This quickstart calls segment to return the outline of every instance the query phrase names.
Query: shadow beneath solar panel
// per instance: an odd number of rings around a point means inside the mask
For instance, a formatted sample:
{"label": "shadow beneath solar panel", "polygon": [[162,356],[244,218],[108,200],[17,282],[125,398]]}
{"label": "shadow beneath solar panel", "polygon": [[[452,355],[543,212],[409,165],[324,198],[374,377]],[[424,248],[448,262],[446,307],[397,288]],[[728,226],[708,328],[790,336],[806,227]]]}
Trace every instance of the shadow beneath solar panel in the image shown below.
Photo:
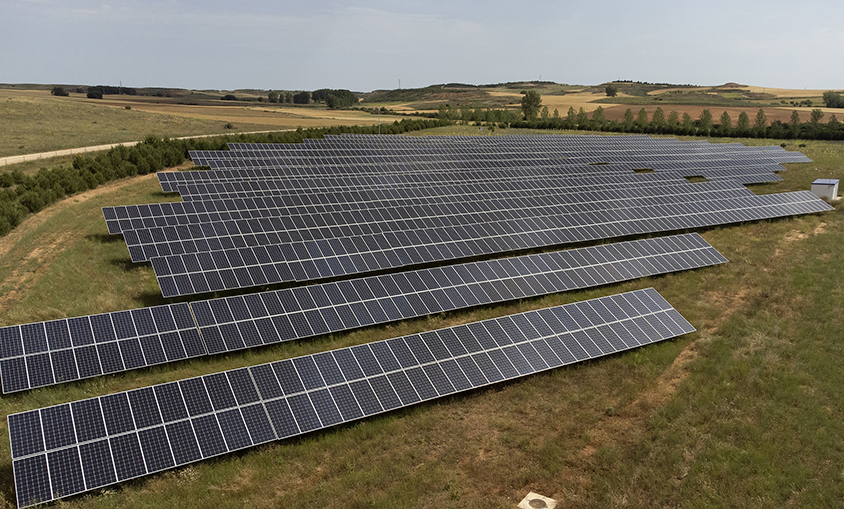
{"label": "shadow beneath solar panel", "polygon": [[4,495],[5,499],[13,501],[15,500],[14,484],[14,477],[12,465],[8,464],[0,467],[0,492]]}
{"label": "shadow beneath solar panel", "polygon": [[90,234],[85,236],[85,239],[91,241],[102,244],[124,243],[125,241],[123,235],[99,234]]}

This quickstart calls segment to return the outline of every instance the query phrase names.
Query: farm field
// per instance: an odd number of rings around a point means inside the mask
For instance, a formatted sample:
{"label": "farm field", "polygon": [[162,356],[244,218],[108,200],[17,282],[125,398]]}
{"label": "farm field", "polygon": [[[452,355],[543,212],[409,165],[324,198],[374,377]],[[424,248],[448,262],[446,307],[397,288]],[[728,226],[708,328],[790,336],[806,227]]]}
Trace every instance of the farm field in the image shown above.
{"label": "farm field", "polygon": [[[529,490],[558,499],[561,507],[645,507],[662,506],[811,507],[839,505],[844,496],[840,475],[844,465],[844,416],[841,318],[844,296],[840,285],[829,284],[844,277],[844,206],[839,202],[834,211],[817,215],[709,229],[700,233],[731,262],[700,270],[434,316],[291,343],[157,367],[2,397],[0,415],[299,355],[652,286],[698,329],[696,333],[631,352],[440,400],[296,439],[274,443],[75,497],[60,504],[70,507],[295,507],[514,507]],[[123,239],[107,235],[100,206],[176,200],[161,192],[154,174],[115,182],[61,201],[34,215],[0,241],[0,326],[165,303],[149,265],[131,263]],[[788,165],[780,183],[751,187],[757,194],[807,189],[814,178],[844,178],[844,142],[787,141],[787,150],[801,150],[815,162]],[[15,505],[8,438],[0,440],[0,507]],[[429,130],[419,134],[487,134],[466,125]],[[721,141],[763,145],[782,141],[731,139]],[[531,132],[500,128],[495,135]],[[5,420],[1,419],[0,434],[9,437]]]}
{"label": "farm field", "polygon": [[179,104],[172,100],[138,96],[107,96],[104,100],[88,99],[82,94],[73,93],[68,97],[53,97],[48,90],[21,90],[0,88],[0,132],[5,133],[0,139],[0,157],[53,151],[63,149],[141,140],[150,135],[165,137],[275,130],[342,125],[375,125],[379,122],[392,122],[399,117],[383,115],[378,116],[358,111],[331,111],[321,107],[298,107],[252,102],[229,105],[224,101],[205,101],[200,104]]}

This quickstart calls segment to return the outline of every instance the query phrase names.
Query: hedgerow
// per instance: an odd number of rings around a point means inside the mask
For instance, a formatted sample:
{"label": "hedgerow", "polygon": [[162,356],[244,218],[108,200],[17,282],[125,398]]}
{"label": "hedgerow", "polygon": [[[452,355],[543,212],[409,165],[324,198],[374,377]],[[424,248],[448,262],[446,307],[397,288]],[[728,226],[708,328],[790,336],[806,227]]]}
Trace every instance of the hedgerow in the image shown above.
{"label": "hedgerow", "polygon": [[[242,135],[224,135],[218,137],[178,140],[149,136],[141,143],[132,147],[120,146],[96,155],[76,155],[71,165],[49,169],[43,168],[33,175],[27,175],[17,170],[0,174],[0,236],[6,235],[26,217],[67,196],[94,188],[117,179],[157,172],[183,163],[191,150],[224,150],[227,142],[273,143],[300,143],[307,138],[321,138],[327,134],[356,133],[373,134],[379,132],[379,128],[370,126],[336,126],[331,128],[300,129],[286,132]],[[404,119],[390,124],[380,125],[381,134],[398,134],[411,131],[450,125],[451,121],[443,120]]]}

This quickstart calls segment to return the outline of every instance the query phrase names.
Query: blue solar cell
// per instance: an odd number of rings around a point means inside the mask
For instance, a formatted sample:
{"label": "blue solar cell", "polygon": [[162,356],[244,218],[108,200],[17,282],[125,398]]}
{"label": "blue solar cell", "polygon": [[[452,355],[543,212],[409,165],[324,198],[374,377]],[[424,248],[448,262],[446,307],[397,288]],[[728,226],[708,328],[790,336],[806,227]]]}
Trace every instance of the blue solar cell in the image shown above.
{"label": "blue solar cell", "polygon": [[108,434],[113,435],[130,431],[135,429],[135,425],[132,416],[127,393],[119,393],[111,395],[100,397],[100,402]]}
{"label": "blue solar cell", "polygon": [[205,384],[213,406],[214,410],[219,411],[224,409],[233,407],[237,405],[234,395],[225,373],[215,373],[217,374],[207,375],[202,378]]}
{"label": "blue solar cell", "polygon": [[36,504],[53,499],[49,480],[46,454],[13,461],[13,468],[16,485],[16,494],[18,506],[23,507]]}
{"label": "blue solar cell", "polygon": [[93,489],[116,482],[114,466],[108,440],[100,440],[100,441],[81,444],[79,450],[84,475],[87,489]]}
{"label": "blue solar cell", "polygon": [[192,422],[203,458],[206,458],[227,452],[227,447],[218,423],[216,416],[212,414],[193,418]]}
{"label": "blue solar cell", "polygon": [[[367,380],[363,380],[350,383],[349,386],[354,396],[362,411],[366,415],[372,415],[384,411],[380,404],[378,398]],[[341,411],[343,410],[341,406]]]}
{"label": "blue solar cell", "polygon": [[208,413],[212,411],[212,405],[202,378],[193,378],[177,382],[180,388],[189,414],[191,417]]}
{"label": "blue solar cell", "polygon": [[102,438],[106,436],[105,422],[104,421],[98,397],[86,400],[79,401],[71,404],[74,425],[76,433],[76,440],[79,442],[85,442]]}
{"label": "blue solar cell", "polygon": [[409,369],[404,372],[421,400],[431,399],[439,396],[438,392],[433,385],[426,374],[420,366],[416,368]]}
{"label": "blue solar cell", "polygon": [[385,375],[374,377],[368,380],[381,406],[385,410],[390,410],[402,406],[402,403],[391,383]]}
{"label": "blue solar cell", "polygon": [[325,381],[326,385],[334,385],[345,381],[340,369],[331,352],[324,352],[319,354],[314,355],[313,359],[317,366],[320,373]]}
{"label": "blue solar cell", "polygon": [[0,358],[4,359],[10,357],[21,355],[23,355],[23,345],[20,333],[20,326],[12,326],[0,328]]}
{"label": "blue solar cell", "polygon": [[343,420],[331,395],[327,389],[322,389],[308,394],[323,426],[328,426],[339,423]]}
{"label": "blue solar cell", "polygon": [[395,391],[401,401],[401,404],[404,406],[418,402],[420,398],[404,371],[400,371],[398,372],[388,373],[387,377]]}
{"label": "blue solar cell", "polygon": [[85,347],[79,348],[75,350],[76,363],[77,363],[79,375],[81,377],[87,377],[99,375],[103,372],[101,367],[98,353],[96,347],[92,345]]}
{"label": "blue solar cell", "polygon": [[218,418],[221,430],[229,450],[236,450],[251,446],[252,442],[242,416],[239,409],[235,408],[218,414]]}
{"label": "blue solar cell", "polygon": [[241,407],[241,412],[246,426],[253,444],[259,444],[274,440],[276,436],[266,412],[262,403],[249,406]]}
{"label": "blue solar cell", "polygon": [[287,401],[300,431],[305,432],[319,428],[321,424],[312,404],[307,394],[298,394],[287,398]]}
{"label": "blue solar cell", "polygon": [[48,346],[45,328],[43,323],[34,323],[20,326],[20,330],[23,342],[24,350],[27,354],[30,354],[48,351]]}
{"label": "blue solar cell", "polygon": [[303,392],[305,388],[291,360],[284,360],[272,364],[276,376],[285,395],[288,395]]}
{"label": "blue solar cell", "polygon": [[52,370],[50,355],[46,352],[32,356],[26,357],[26,370],[29,375],[29,387],[37,387],[54,383],[55,381]]}
{"label": "blue solar cell", "polygon": [[45,322],[45,326],[48,345],[50,350],[56,350],[66,348],[70,348],[72,344],[68,327],[66,320],[55,320],[57,321]]}
{"label": "blue solar cell", "polygon": [[295,435],[305,431],[300,429],[288,403],[286,399],[281,399],[266,402],[266,409],[275,431],[278,438],[283,438]]}
{"label": "blue solar cell", "polygon": [[117,475],[117,479],[121,481],[137,477],[146,473],[139,441],[136,433],[124,434],[109,439],[114,460],[114,465]]}
{"label": "blue solar cell", "polygon": [[8,421],[12,454],[13,459],[44,451],[44,442],[39,411],[35,410],[23,413],[9,415]]}
{"label": "blue solar cell", "polygon": [[164,427],[156,427],[154,428],[142,430],[138,434],[146,466],[147,472],[154,472],[170,468],[176,466],[173,457]]}
{"label": "blue solar cell", "polygon": [[191,421],[183,420],[167,424],[165,428],[171,447],[176,465],[181,465],[201,459],[202,457],[194,430]]}

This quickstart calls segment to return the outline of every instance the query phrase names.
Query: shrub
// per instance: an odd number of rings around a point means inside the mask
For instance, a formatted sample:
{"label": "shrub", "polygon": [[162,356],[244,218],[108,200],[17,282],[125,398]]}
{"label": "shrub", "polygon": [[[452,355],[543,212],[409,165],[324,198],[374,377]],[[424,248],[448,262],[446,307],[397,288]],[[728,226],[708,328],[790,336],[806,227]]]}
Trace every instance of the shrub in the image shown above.
{"label": "shrub", "polygon": [[[114,179],[153,172],[183,163],[190,150],[220,150],[226,148],[226,142],[233,140],[260,143],[299,143],[306,138],[321,138],[324,134],[357,133],[377,133],[377,127],[350,126],[304,130],[300,128],[294,131],[185,140],[160,139],[150,135],[141,143],[132,147],[119,146],[95,156],[76,155],[70,167],[49,169],[43,167],[35,176],[28,176],[17,170],[0,174],[0,235],[4,235],[19,224],[27,214],[36,212],[67,195],[95,188]],[[416,130],[451,125],[447,120],[404,119],[390,124],[382,124],[382,132],[394,134]]]}
{"label": "shrub", "polygon": [[18,199],[19,203],[32,213],[37,212],[45,207],[45,202],[42,195],[35,191],[31,190],[23,193]]}

